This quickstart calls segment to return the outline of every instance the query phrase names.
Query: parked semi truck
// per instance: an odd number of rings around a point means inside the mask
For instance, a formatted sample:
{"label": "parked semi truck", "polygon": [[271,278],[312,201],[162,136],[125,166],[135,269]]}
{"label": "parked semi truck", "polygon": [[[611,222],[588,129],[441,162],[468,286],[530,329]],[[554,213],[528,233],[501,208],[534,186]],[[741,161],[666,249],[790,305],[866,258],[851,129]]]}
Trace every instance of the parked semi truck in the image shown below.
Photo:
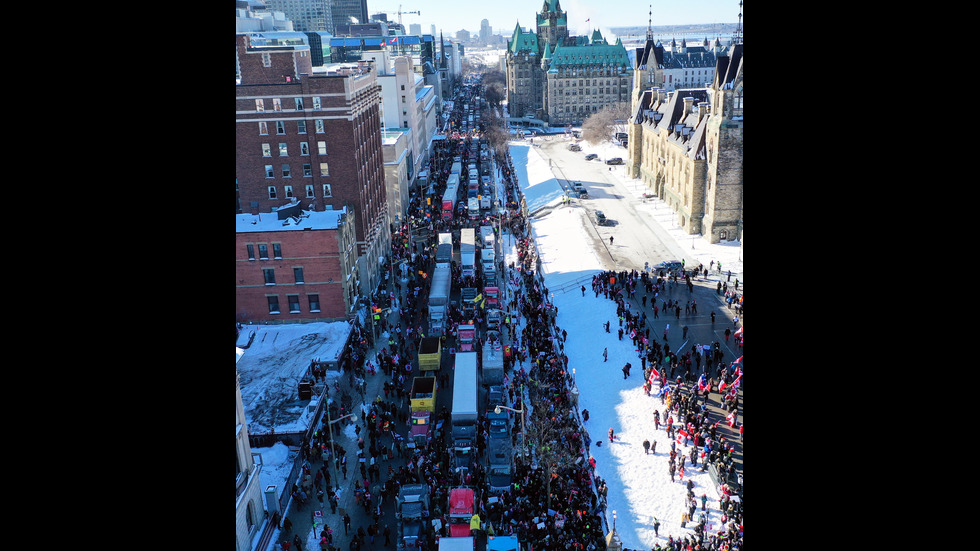
{"label": "parked semi truck", "polygon": [[477,357],[475,352],[461,352],[456,354],[451,416],[453,445],[455,453],[470,453],[475,445],[478,417],[477,403],[478,399],[477,376]]}
{"label": "parked semi truck", "polygon": [[451,289],[451,269],[448,265],[441,267],[436,267],[433,273],[429,297],[429,336],[441,336],[445,334],[446,330],[446,319],[448,315],[448,308]]}
{"label": "parked semi truck", "polygon": [[482,383],[488,385],[499,385],[503,384],[504,376],[504,355],[503,344],[501,340],[499,331],[488,331],[486,343],[484,344],[482,352]]}
{"label": "parked semi truck", "polygon": [[460,258],[462,277],[475,277],[475,232],[473,228],[463,228],[460,233]]}
{"label": "parked semi truck", "polygon": [[453,258],[453,248],[452,233],[440,233],[436,252],[436,267],[449,267]]}
{"label": "parked semi truck", "polygon": [[[474,514],[475,494],[472,488],[461,487],[451,489],[449,495],[449,538],[441,538],[440,543],[445,539],[450,539],[459,538],[472,540],[471,533],[470,523]],[[440,551],[445,551],[441,545],[440,546]]]}

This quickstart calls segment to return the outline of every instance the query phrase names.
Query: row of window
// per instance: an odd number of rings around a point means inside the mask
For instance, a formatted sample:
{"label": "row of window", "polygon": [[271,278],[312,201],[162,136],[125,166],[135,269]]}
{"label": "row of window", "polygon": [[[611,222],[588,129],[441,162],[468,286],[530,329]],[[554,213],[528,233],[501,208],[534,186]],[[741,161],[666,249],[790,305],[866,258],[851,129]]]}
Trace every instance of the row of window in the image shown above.
{"label": "row of window", "polygon": [[[276,112],[280,112],[283,110],[282,99],[280,98],[272,98],[272,109]],[[304,111],[304,98],[300,97],[295,97],[293,100],[296,111]],[[256,112],[265,112],[265,99],[261,98],[255,100]],[[312,110],[321,110],[321,97],[312,97]]]}
{"label": "row of window", "polygon": [[[262,268],[265,285],[276,285],[275,269],[273,268]],[[293,270],[294,280],[295,284],[304,284],[305,281],[302,267],[294,267]],[[250,257],[250,261],[255,259]],[[251,245],[246,246],[250,249]]]}
{"label": "row of window", "polygon": [[[258,244],[257,247],[258,247],[259,259],[264,260],[268,260],[269,258],[268,251],[269,253],[268,244]],[[249,260],[255,260],[256,258],[255,254],[256,244],[246,244],[247,254]],[[277,243],[272,243],[274,258],[278,259],[282,258],[281,244]]]}
{"label": "row of window", "polygon": [[[271,143],[262,143],[261,145],[262,157],[271,157],[272,155]],[[279,142],[278,146],[279,157],[283,157],[288,156],[288,143]],[[300,142],[300,156],[310,156],[310,150],[309,143],[304,141],[305,142]],[[327,155],[327,141],[317,141],[318,155]]]}
{"label": "row of window", "polygon": [[[289,310],[289,314],[301,313],[300,302],[300,295],[286,295],[286,299]],[[279,299],[278,295],[267,296],[269,309],[269,314],[281,314]],[[314,313],[320,312],[320,303],[318,294],[307,294],[309,308],[309,312]]]}
{"label": "row of window", "polygon": [[[285,125],[285,121],[280,121],[273,121],[275,126],[277,135],[286,135]],[[314,119],[315,129],[315,133],[324,133],[325,131],[324,119]],[[297,134],[307,134],[307,121],[303,120],[297,120]],[[260,135],[269,135],[269,128],[268,121],[258,121]]]}
{"label": "row of window", "polygon": [[[265,178],[270,179],[276,178],[274,165],[269,164],[264,166]],[[313,177],[313,165],[310,163],[303,163],[303,177]],[[319,162],[319,170],[320,176],[329,176],[329,167],[327,162]],[[291,169],[289,164],[282,164],[281,166],[282,178],[291,178]]]}
{"label": "row of window", "polygon": [[[292,185],[284,185],[284,197],[288,199],[296,198]],[[310,199],[315,198],[314,188],[314,184],[305,184],[305,197]],[[275,186],[268,186],[268,191],[269,199],[272,200],[278,199],[278,188]],[[323,198],[332,197],[332,193],[331,184],[322,184]]]}

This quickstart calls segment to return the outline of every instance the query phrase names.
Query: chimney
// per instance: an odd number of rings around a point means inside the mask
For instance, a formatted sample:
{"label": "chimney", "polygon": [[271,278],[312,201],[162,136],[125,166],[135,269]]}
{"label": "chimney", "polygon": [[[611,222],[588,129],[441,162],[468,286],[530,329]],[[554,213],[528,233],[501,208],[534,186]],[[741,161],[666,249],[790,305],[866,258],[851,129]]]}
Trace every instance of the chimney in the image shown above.
{"label": "chimney", "polygon": [[698,102],[698,123],[709,115],[710,103],[706,101]]}
{"label": "chimney", "polygon": [[694,100],[693,96],[686,96],[682,98],[683,100],[684,109],[682,119],[686,118],[691,113]]}

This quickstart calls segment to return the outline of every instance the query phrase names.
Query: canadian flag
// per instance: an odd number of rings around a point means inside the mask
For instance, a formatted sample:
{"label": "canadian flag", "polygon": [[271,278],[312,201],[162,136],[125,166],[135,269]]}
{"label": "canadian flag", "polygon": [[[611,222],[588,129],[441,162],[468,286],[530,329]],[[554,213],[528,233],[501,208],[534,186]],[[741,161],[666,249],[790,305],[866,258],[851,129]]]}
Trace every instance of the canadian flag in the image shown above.
{"label": "canadian flag", "polygon": [[720,393],[725,391],[724,390],[727,388],[728,384],[723,381],[721,381],[718,388]]}
{"label": "canadian flag", "polygon": [[727,417],[726,415],[726,419],[731,427],[732,425],[733,427],[735,420],[735,413],[733,410]]}

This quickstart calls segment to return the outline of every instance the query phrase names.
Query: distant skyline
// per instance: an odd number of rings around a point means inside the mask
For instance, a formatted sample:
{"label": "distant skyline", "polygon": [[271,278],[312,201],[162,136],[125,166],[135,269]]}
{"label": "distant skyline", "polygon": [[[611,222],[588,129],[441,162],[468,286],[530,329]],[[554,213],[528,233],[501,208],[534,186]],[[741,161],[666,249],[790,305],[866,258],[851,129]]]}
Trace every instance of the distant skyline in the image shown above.
{"label": "distant skyline", "polygon": [[[646,26],[652,6],[652,26],[715,23],[737,23],[740,8],[738,0],[687,0],[680,2],[652,2],[648,0],[622,0],[612,3],[608,0],[559,0],[562,10],[569,14],[569,33],[573,35],[586,35],[597,29],[604,33],[610,27]],[[446,38],[455,37],[456,32],[462,29],[478,34],[481,20],[487,19],[495,34],[509,35],[517,24],[525,28],[535,27],[535,14],[540,11],[545,0],[495,0],[487,4],[484,11],[479,4],[468,4],[463,8],[458,0],[368,0],[368,14],[386,13],[391,21],[398,21],[399,5],[403,12],[421,11],[420,15],[403,13],[402,21],[406,28],[412,23],[420,24],[424,33],[429,32],[431,24],[436,26],[436,33],[442,32]]]}

